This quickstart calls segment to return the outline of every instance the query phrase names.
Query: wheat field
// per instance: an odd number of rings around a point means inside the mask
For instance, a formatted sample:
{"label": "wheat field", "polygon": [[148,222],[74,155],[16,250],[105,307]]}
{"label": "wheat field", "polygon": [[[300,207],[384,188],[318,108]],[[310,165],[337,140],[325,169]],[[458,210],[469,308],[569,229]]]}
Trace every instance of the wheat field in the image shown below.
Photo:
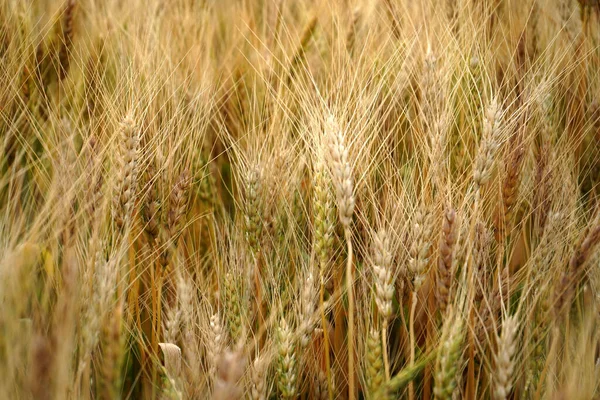
{"label": "wheat field", "polygon": [[6,0],[0,3],[0,245],[0,399],[600,399],[600,4],[599,0]]}

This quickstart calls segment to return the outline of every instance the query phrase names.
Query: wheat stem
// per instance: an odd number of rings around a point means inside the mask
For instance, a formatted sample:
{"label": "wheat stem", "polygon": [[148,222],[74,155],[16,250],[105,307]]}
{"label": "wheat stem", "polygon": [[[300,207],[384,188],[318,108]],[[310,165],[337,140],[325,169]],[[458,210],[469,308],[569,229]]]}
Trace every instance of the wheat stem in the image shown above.
{"label": "wheat stem", "polygon": [[346,227],[345,232],[345,239],[347,244],[347,248],[348,256],[347,254],[346,276],[348,300],[348,373],[349,395],[349,399],[351,400],[355,398],[355,386],[354,377],[355,373],[354,358],[354,304],[353,281],[353,250],[350,230]]}

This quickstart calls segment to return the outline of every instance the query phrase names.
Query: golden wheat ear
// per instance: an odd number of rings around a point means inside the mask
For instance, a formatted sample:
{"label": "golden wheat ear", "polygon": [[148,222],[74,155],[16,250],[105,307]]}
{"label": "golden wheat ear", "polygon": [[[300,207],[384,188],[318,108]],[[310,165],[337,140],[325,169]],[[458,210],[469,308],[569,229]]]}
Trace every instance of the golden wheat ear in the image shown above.
{"label": "golden wheat ear", "polygon": [[113,214],[115,223],[118,229],[122,230],[130,223],[136,198],[138,174],[138,164],[140,139],[139,130],[132,116],[126,116],[121,123],[119,127],[119,147],[117,156],[115,192],[113,198]]}

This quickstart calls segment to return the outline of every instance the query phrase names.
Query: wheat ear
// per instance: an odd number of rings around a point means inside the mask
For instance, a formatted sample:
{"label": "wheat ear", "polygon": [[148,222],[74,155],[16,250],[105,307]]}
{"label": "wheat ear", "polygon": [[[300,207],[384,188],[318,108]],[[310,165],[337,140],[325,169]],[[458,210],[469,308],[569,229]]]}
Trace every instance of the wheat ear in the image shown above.
{"label": "wheat ear", "polygon": [[511,391],[512,383],[512,376],[514,368],[514,362],[513,358],[516,350],[516,334],[518,330],[518,321],[514,315],[506,319],[503,323],[501,335],[498,339],[498,347],[497,352],[494,358],[495,362],[494,385],[494,399],[499,400],[505,400]]}
{"label": "wheat ear", "polygon": [[390,370],[387,350],[387,333],[389,320],[392,315],[392,301],[394,294],[394,281],[391,268],[392,256],[389,236],[386,231],[382,229],[374,235],[373,240],[373,265],[372,265],[376,291],[375,296],[377,308],[382,318],[382,338],[383,356],[385,371],[385,376],[389,381],[390,375]]}
{"label": "wheat ear", "polygon": [[243,389],[240,385],[240,381],[244,373],[246,362],[244,355],[240,352],[225,351],[220,356],[217,365],[217,370],[214,391],[213,389],[212,400],[237,400],[242,398],[243,394]]}
{"label": "wheat ear", "polygon": [[129,223],[135,200],[135,195],[137,187],[138,162],[140,137],[135,122],[131,116],[127,116],[122,122],[120,126],[120,146],[118,154],[118,169],[115,195],[113,199],[113,210],[115,222],[118,228],[122,229]]}
{"label": "wheat ear", "polygon": [[278,379],[277,384],[280,394],[283,399],[289,399],[296,398],[297,394],[297,377],[296,358],[295,347],[292,332],[285,319],[282,319],[278,332],[278,350],[279,358],[277,370]]}
{"label": "wheat ear", "polygon": [[454,248],[456,243],[456,213],[454,209],[450,207],[445,211],[442,226],[442,236],[440,240],[438,264],[438,279],[436,287],[436,295],[442,316],[444,315],[449,301],[451,287],[452,281]]}
{"label": "wheat ear", "polygon": [[[412,241],[409,250],[409,257],[408,268],[413,278],[413,288],[409,318],[410,357],[410,366],[413,367],[415,360],[415,347],[414,324],[417,301],[417,294],[426,277],[426,270],[429,260],[429,256],[431,245],[430,240],[432,228],[431,219],[431,215],[418,209],[415,213],[414,222],[412,229]],[[412,381],[409,384],[409,399],[414,399],[414,385]]]}
{"label": "wheat ear", "polygon": [[483,137],[475,160],[473,178],[477,189],[487,184],[492,176],[496,153],[500,145],[498,138],[501,121],[501,111],[498,103],[498,99],[494,97],[488,106],[484,114],[483,125]]}
{"label": "wheat ear", "polygon": [[267,400],[267,385],[266,378],[268,366],[266,358],[264,357],[257,357],[253,363],[251,370],[251,386],[250,395],[252,400]]}
{"label": "wheat ear", "polygon": [[[323,332],[327,332],[328,328],[325,307],[325,282],[327,271],[327,267],[331,258],[334,233],[334,223],[335,213],[333,205],[333,197],[324,162],[322,153],[320,153],[314,167],[315,169],[313,181],[314,187],[314,197],[313,201],[315,234],[314,232],[314,251],[317,257],[319,266],[319,298],[321,318],[321,327]],[[328,393],[328,398],[333,400],[333,390],[329,349],[329,335],[324,333],[324,342],[325,364]]]}
{"label": "wheat ear", "polygon": [[366,380],[368,393],[370,398],[376,394],[379,393],[383,386],[385,378],[385,375],[382,356],[382,345],[380,332],[372,328],[367,338],[366,349],[367,352],[366,357]]}
{"label": "wheat ear", "polygon": [[457,366],[460,362],[462,351],[462,343],[464,338],[463,325],[463,320],[459,317],[447,319],[443,331],[441,347],[438,354],[435,370],[435,380],[434,393],[435,399],[444,400],[448,400],[452,398],[452,394],[456,385],[455,375],[456,377]]}
{"label": "wheat ear", "polygon": [[354,189],[351,166],[348,160],[348,149],[345,143],[343,134],[333,116],[330,116],[327,121],[327,137],[329,141],[330,158],[332,163],[333,182],[336,192],[338,213],[340,221],[344,229],[344,233],[347,246],[347,251],[346,280],[348,300],[348,376],[349,398],[351,400],[355,399],[355,387],[354,376],[355,372],[354,363],[354,304],[353,281],[353,250],[350,226],[352,222],[352,218],[355,204]]}

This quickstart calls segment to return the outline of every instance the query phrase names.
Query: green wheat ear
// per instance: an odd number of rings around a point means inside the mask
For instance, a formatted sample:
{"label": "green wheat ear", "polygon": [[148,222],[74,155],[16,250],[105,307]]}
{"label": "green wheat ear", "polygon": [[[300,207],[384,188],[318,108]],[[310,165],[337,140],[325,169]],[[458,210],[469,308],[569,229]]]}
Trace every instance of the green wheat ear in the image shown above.
{"label": "green wheat ear", "polygon": [[297,397],[297,363],[295,346],[291,329],[283,318],[277,331],[278,343],[277,387],[282,398],[287,399],[292,399]]}
{"label": "green wheat ear", "polygon": [[369,396],[366,397],[371,398],[376,398],[376,394],[381,392],[385,379],[382,351],[381,334],[375,330],[370,330],[367,340],[366,353],[366,379]]}
{"label": "green wheat ear", "polygon": [[232,343],[235,344],[242,339],[245,333],[244,328],[244,315],[241,307],[242,303],[242,293],[240,285],[240,279],[232,273],[227,273],[224,278],[224,296],[226,307],[226,318]]}

